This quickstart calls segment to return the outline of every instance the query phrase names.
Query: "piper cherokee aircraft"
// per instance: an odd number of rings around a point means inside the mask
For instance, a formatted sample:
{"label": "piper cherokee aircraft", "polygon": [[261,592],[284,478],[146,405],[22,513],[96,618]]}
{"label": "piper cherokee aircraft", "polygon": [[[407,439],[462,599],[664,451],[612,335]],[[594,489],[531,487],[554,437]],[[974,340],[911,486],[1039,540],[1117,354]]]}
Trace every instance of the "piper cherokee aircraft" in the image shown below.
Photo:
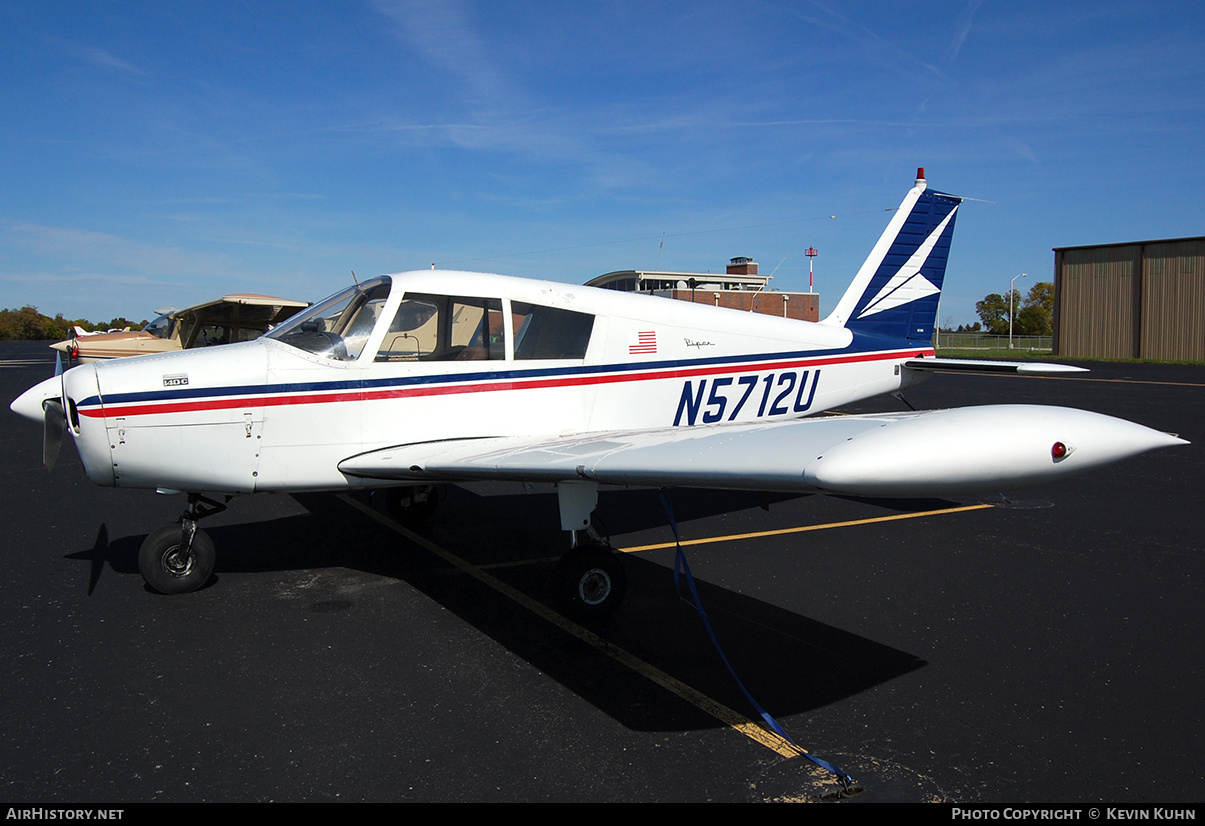
{"label": "piper cherokee aircraft", "polygon": [[150,533],[140,549],[140,569],[150,588],[166,594],[192,591],[208,581],[214,566],[214,545],[196,521],[226,507],[212,496],[390,487],[394,509],[420,517],[432,507],[434,483],[503,480],[556,483],[562,529],[571,532],[571,548],[558,565],[558,601],[570,615],[585,619],[608,615],[624,595],[623,569],[590,527],[600,485],[682,486],[897,497],[956,496],[1046,482],[1183,440],[1127,421],[1070,408],[1009,405],[875,415],[809,417],[833,407],[905,388],[935,369],[1074,370],[1068,367],[938,359],[930,342],[959,198],[928,189],[923,170],[831,315],[814,323],[614,291],[488,274],[428,270],[384,276],[360,283],[315,304],[253,342],[80,365],[25,391],[10,407],[45,424],[45,464],[52,467],[63,432],[71,433],[89,478],[101,485],[188,493],[182,520]]}

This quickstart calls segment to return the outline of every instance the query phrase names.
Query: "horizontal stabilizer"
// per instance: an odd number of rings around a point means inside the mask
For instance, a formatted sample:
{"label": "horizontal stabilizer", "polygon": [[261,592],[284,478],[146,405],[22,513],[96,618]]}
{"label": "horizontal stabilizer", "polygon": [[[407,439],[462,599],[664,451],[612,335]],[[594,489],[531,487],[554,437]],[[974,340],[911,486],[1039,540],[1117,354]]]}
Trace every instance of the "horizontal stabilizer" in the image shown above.
{"label": "horizontal stabilizer", "polygon": [[1008,373],[1042,375],[1067,374],[1089,372],[1088,369],[1070,365],[1036,362],[1011,362],[970,359],[924,358],[906,361],[903,366],[907,369],[918,371],[934,371]]}

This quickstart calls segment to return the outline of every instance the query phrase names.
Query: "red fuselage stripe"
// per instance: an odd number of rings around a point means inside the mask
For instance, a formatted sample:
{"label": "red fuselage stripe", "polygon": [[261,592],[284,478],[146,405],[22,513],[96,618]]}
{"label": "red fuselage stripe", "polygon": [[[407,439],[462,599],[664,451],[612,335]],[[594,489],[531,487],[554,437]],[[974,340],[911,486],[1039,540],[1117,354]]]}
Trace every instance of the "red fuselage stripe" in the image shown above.
{"label": "red fuselage stripe", "polygon": [[840,356],[816,357],[741,365],[710,365],[701,367],[600,375],[574,375],[552,378],[501,380],[482,383],[427,385],[321,393],[214,398],[191,401],[153,403],[84,408],[79,410],[80,415],[91,418],[107,417],[111,418],[214,410],[382,400],[400,398],[594,385],[730,374],[741,374],[764,371],[888,360],[933,355],[932,348],[926,349]]}

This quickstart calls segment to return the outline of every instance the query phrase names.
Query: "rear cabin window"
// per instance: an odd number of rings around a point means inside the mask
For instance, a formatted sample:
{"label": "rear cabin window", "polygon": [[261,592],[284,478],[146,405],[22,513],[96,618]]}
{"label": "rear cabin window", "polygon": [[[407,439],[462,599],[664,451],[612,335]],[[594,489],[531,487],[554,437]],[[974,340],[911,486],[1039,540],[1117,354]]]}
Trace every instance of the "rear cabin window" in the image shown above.
{"label": "rear cabin window", "polygon": [[470,361],[503,359],[505,355],[502,307],[500,299],[461,297],[421,294],[405,294],[376,355],[377,362],[406,361]]}
{"label": "rear cabin window", "polygon": [[594,323],[593,315],[568,310],[518,302],[511,302],[514,337],[514,359],[532,360],[539,359],[581,359],[585,357]]}

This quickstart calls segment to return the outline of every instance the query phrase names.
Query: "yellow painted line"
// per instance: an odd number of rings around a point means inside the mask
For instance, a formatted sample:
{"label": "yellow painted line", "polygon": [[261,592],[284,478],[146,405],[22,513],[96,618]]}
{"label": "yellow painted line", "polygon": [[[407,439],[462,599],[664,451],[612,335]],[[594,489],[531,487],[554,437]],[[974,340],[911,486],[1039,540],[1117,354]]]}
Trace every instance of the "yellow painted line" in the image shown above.
{"label": "yellow painted line", "polygon": [[[682,699],[748,738],[784,757],[791,758],[809,753],[792,742],[603,638],[505,583],[482,569],[453,554],[347,494],[339,494],[340,499],[448,563],[562,630]],[[852,526],[970,511],[994,507],[988,503],[943,509],[792,528],[686,541],[682,545],[693,545]],[[675,542],[619,550],[630,552],[675,546]]]}
{"label": "yellow painted line", "polygon": [[[681,542],[681,546],[690,546],[807,532],[886,522],[971,511],[995,507],[991,504],[982,503],[942,509],[891,515],[839,522],[804,526],[687,540]],[[678,547],[674,541],[654,544],[616,549],[624,553],[632,553]]]}
{"label": "yellow painted line", "polygon": [[676,695],[735,730],[784,757],[794,757],[806,754],[804,750],[726,706],[590,631],[464,560],[406,528],[394,520],[346,494],[339,494],[340,499],[437,556],[446,562],[604,654]]}

